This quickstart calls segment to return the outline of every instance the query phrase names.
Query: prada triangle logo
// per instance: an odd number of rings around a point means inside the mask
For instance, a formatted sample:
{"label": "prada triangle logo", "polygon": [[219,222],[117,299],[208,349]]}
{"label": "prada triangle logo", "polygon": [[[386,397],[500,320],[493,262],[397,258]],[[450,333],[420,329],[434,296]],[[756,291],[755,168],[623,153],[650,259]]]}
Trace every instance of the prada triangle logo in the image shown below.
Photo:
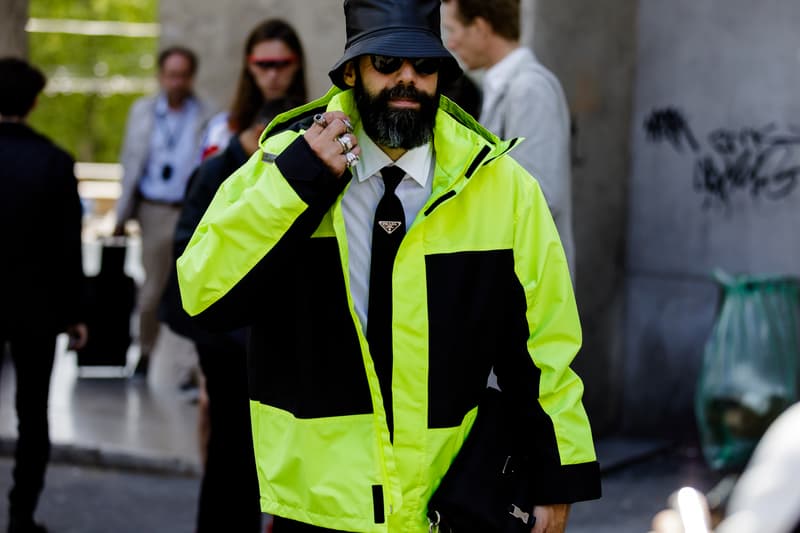
{"label": "prada triangle logo", "polygon": [[379,226],[388,234],[391,234],[398,228],[403,224],[398,221],[378,221]]}

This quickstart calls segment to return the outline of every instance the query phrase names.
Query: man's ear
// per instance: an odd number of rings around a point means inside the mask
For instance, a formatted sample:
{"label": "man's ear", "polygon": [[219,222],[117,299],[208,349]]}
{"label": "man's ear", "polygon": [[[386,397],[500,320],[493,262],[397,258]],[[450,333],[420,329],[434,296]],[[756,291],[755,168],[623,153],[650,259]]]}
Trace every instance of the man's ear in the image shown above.
{"label": "man's ear", "polygon": [[473,19],[472,23],[480,36],[487,37],[493,34],[494,30],[490,22],[485,18],[481,16],[477,16]]}
{"label": "man's ear", "polygon": [[346,85],[350,87],[354,87],[356,82],[356,67],[355,60],[351,60],[346,63],[344,67],[343,75],[343,79]]}

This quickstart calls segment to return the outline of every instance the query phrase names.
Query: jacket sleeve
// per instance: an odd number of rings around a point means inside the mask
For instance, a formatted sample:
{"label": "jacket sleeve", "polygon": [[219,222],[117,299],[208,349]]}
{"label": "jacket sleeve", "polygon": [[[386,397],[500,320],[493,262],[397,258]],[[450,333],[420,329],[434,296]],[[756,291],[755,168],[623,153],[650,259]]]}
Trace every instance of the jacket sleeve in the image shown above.
{"label": "jacket sleeve", "polygon": [[52,227],[60,234],[51,241],[56,245],[55,255],[60,261],[58,272],[63,297],[59,303],[64,308],[59,326],[64,328],[78,323],[85,319],[86,296],[86,286],[82,260],[82,206],[78,190],[78,183],[74,173],[74,162],[71,157],[59,152],[53,164],[53,176],[57,189],[53,195],[57,204],[52,215],[54,222]]}
{"label": "jacket sleeve", "polygon": [[[190,176],[180,216],[177,221],[173,243],[173,256],[178,258],[182,255],[204,214],[213,200],[216,193],[226,179],[247,161],[248,157],[238,138],[234,136],[229,139],[227,147],[220,153],[203,161]],[[159,306],[159,318],[174,331],[193,340],[196,344],[218,345],[227,341],[221,339],[218,332],[205,330],[182,309],[176,266],[174,264]],[[236,317],[229,317],[232,324],[236,322]]]}
{"label": "jacket sleeve", "polygon": [[528,451],[532,458],[533,484],[537,502],[541,504],[568,503],[600,497],[600,478],[589,420],[582,403],[583,383],[570,366],[581,345],[581,329],[566,258],[542,193],[537,183],[529,178],[515,162],[511,164],[522,177],[519,195],[515,210],[515,228],[513,240],[514,266],[521,293],[508,320],[518,321],[520,331],[527,331],[526,350],[512,348],[508,357],[497,365],[496,372],[501,389],[511,391],[515,403],[522,406],[522,420],[526,426],[525,441],[531,443]]}
{"label": "jacket sleeve", "polygon": [[116,205],[116,225],[120,226],[133,217],[138,191],[138,180],[143,169],[144,155],[149,148],[140,144],[149,142],[149,136],[142,136],[142,121],[152,120],[145,115],[150,112],[147,98],[143,98],[136,101],[131,107],[128,114],[122,148],[120,155],[120,161],[122,165],[121,193]]}
{"label": "jacket sleeve", "polygon": [[285,277],[280,273],[291,267],[293,246],[300,240],[309,238],[346,183],[349,175],[336,179],[315,156],[304,139],[295,132],[287,131],[270,139],[241,167],[228,178],[219,189],[177,263],[178,276],[183,306],[190,316],[201,315],[205,328],[226,329],[246,325],[249,317],[259,304],[263,305],[266,285],[271,279],[277,282]]}

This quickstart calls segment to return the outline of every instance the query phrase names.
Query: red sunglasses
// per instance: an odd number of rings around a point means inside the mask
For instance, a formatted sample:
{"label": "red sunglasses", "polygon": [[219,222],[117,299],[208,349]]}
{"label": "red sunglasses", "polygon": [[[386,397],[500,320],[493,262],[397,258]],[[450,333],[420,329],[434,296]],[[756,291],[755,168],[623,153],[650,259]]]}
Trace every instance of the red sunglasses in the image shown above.
{"label": "red sunglasses", "polygon": [[430,75],[437,72],[440,68],[442,63],[441,58],[406,58],[372,54],[370,58],[373,68],[381,74],[390,74],[395,72],[400,69],[404,61],[408,60],[412,65],[416,72],[421,75]]}
{"label": "red sunglasses", "polygon": [[272,69],[283,69],[297,62],[297,56],[275,57],[257,57],[252,55],[248,57],[248,63],[265,70]]}

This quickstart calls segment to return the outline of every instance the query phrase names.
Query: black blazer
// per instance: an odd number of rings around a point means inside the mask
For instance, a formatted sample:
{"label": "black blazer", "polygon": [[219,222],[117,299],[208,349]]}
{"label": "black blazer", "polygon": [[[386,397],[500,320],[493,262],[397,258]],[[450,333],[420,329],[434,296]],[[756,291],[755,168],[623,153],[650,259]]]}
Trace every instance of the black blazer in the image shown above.
{"label": "black blazer", "polygon": [[[248,156],[237,136],[233,136],[224,151],[206,160],[194,171],[189,181],[181,214],[177,223],[174,238],[174,258],[179,258],[188,244],[195,230],[222,183],[241,166],[248,161]],[[168,325],[173,331],[193,340],[196,344],[215,345],[223,336],[223,342],[231,338],[240,343],[245,342],[242,330],[227,331],[223,328],[216,328],[212,331],[202,328],[183,310],[175,265],[173,265],[159,308],[159,319]]]}
{"label": "black blazer", "polygon": [[24,124],[0,122],[0,240],[0,281],[3,285],[0,301],[0,329],[30,330],[43,333],[55,333],[81,320],[84,294],[84,276],[82,266],[81,239],[82,209],[71,157],[47,139]]}

